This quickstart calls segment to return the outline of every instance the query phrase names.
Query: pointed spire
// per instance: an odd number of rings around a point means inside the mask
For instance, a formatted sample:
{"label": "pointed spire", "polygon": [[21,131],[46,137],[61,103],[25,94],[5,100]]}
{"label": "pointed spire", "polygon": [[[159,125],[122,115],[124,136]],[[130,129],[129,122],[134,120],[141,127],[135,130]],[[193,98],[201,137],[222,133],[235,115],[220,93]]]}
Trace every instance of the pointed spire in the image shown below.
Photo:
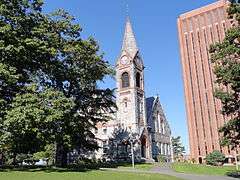
{"label": "pointed spire", "polygon": [[132,26],[130,20],[130,19],[128,16],[127,18],[124,37],[123,41],[122,50],[122,51],[126,51],[127,52],[133,57],[137,53],[138,49],[135,37],[133,31]]}

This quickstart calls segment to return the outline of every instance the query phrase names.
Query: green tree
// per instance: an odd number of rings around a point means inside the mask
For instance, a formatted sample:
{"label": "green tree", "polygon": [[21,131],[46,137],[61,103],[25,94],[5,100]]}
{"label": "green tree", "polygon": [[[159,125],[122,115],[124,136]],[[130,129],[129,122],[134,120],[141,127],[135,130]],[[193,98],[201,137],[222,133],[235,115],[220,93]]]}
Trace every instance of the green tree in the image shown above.
{"label": "green tree", "polygon": [[[15,164],[15,159],[18,154],[25,154],[37,152],[42,149],[47,145],[45,144],[51,143],[55,141],[59,138],[64,135],[58,133],[58,123],[64,123],[65,116],[69,116],[68,115],[75,103],[70,99],[65,97],[62,92],[59,92],[52,89],[47,89],[38,93],[35,86],[29,86],[27,92],[22,95],[17,95],[13,100],[11,109],[7,111],[3,125],[3,129],[4,133],[1,138],[2,138],[1,142],[5,145],[7,145],[6,151],[13,153],[14,163]],[[71,144],[71,142],[67,142],[65,143]]]}
{"label": "green tree", "polygon": [[47,164],[48,167],[48,165],[52,165],[54,164],[55,156],[56,149],[55,146],[56,148],[55,144],[48,144],[50,145],[46,145],[43,151],[38,152],[33,154],[33,158],[36,160],[40,160],[41,159],[46,160]]}
{"label": "green tree", "polygon": [[207,155],[205,159],[206,160],[206,164],[212,165],[215,166],[222,165],[225,159],[225,155],[218,151],[213,151],[213,152]]}
{"label": "green tree", "polygon": [[210,50],[212,63],[214,68],[214,72],[216,76],[216,82],[218,86],[215,91],[215,96],[221,100],[223,106],[222,111],[223,114],[231,119],[219,130],[223,133],[222,144],[225,145],[229,145],[233,148],[238,147],[240,142],[240,60],[239,62],[240,54],[240,29],[239,25],[240,21],[240,4],[236,1],[232,1],[232,2],[228,9],[229,18],[234,20],[232,24],[234,26],[226,32],[226,36],[224,40],[211,46]]}
{"label": "green tree", "polygon": [[[112,136],[109,140],[107,147],[105,150],[105,156],[107,159],[111,159],[113,161],[120,161],[124,159],[127,160],[131,155],[131,142],[133,146],[133,147],[138,143],[137,136],[137,134],[136,133],[132,133],[127,130],[122,128],[119,126],[118,128],[114,130]],[[134,157],[137,158],[139,157]]]}
{"label": "green tree", "polygon": [[[10,107],[11,97],[14,93],[13,93],[15,88],[17,88],[17,82],[19,77],[16,73],[16,69],[2,63],[0,63],[0,110],[1,108],[0,115],[0,136],[4,133],[3,130],[3,116],[5,115],[5,111]],[[2,162],[3,160],[2,149],[0,148],[0,157],[1,155],[0,164],[4,163]],[[2,142],[0,140],[0,145],[1,147]],[[6,143],[5,146],[6,148]]]}
{"label": "green tree", "polygon": [[185,153],[185,148],[182,144],[181,141],[181,137],[179,136],[177,137],[172,137],[172,141],[173,155],[175,160],[176,160]]}
{"label": "green tree", "polygon": [[0,151],[10,151],[14,156],[23,153],[35,153],[43,150],[47,144],[57,143],[57,165],[61,166],[65,166],[67,161],[67,153],[73,149],[77,149],[94,150],[98,147],[92,129],[96,128],[96,124],[109,119],[108,114],[112,112],[115,106],[113,91],[109,89],[102,89],[98,87],[97,83],[103,80],[106,75],[112,75],[113,71],[109,64],[103,58],[99,51],[99,47],[96,41],[92,37],[84,41],[81,37],[81,29],[79,25],[74,23],[74,18],[62,9],[50,14],[43,14],[42,9],[43,2],[39,0],[0,0],[0,7],[0,104],[1,108],[0,119]]}

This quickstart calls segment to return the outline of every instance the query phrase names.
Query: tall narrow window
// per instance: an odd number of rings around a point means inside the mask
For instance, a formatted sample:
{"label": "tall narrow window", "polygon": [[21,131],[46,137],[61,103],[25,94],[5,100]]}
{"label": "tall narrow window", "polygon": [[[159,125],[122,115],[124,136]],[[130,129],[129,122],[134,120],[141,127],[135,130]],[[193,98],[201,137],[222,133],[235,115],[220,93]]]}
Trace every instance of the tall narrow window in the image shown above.
{"label": "tall narrow window", "polygon": [[141,101],[139,97],[137,100],[137,114],[139,122],[140,124],[141,112]]}
{"label": "tall narrow window", "polygon": [[161,143],[158,143],[159,154],[162,154]]}
{"label": "tall narrow window", "polygon": [[129,76],[127,72],[124,72],[122,75],[121,79],[122,81],[122,88],[126,88],[129,87]]}
{"label": "tall narrow window", "polygon": [[165,134],[165,125],[163,120],[161,120],[161,128],[162,134]]}
{"label": "tall narrow window", "polygon": [[103,141],[103,153],[107,153],[108,151],[108,145],[107,141]]}
{"label": "tall narrow window", "polygon": [[128,111],[127,107],[128,109],[128,100],[129,99],[125,98],[122,103],[123,105],[123,109],[122,109],[124,113],[127,113]]}
{"label": "tall narrow window", "polygon": [[155,118],[153,119],[155,126],[155,132],[159,132],[158,127],[159,129],[158,124],[157,118]]}
{"label": "tall narrow window", "polygon": [[141,86],[141,77],[139,72],[137,72],[136,77],[136,85],[139,89]]}
{"label": "tall narrow window", "polygon": [[125,101],[124,104],[125,104],[125,108],[127,108],[127,101]]}
{"label": "tall narrow window", "polygon": [[159,133],[162,133],[161,123],[161,119],[160,114],[161,113],[157,112],[157,116],[158,124],[158,129]]}

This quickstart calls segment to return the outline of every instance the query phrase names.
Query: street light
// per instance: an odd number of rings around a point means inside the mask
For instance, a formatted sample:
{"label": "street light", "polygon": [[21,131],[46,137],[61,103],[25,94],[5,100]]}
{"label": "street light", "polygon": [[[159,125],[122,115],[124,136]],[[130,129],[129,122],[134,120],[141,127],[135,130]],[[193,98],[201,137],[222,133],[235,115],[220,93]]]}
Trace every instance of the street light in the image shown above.
{"label": "street light", "polygon": [[237,149],[235,152],[235,156],[236,170],[238,171],[239,170],[238,163],[238,158]]}
{"label": "street light", "polygon": [[130,138],[131,150],[132,163],[132,167],[134,170],[135,166],[134,157],[134,153],[133,140],[131,139]]}
{"label": "street light", "polygon": [[130,135],[130,139],[131,151],[132,165],[133,170],[135,167],[135,163],[134,150],[134,141],[136,141],[136,138],[133,134],[132,132]]}

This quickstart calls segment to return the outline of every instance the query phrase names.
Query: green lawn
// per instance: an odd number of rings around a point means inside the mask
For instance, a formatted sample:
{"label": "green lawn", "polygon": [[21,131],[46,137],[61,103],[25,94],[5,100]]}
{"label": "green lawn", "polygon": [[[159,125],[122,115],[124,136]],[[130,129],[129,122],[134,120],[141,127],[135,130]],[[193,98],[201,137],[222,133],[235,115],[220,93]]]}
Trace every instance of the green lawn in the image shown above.
{"label": "green lawn", "polygon": [[227,174],[227,173],[235,171],[235,166],[230,166],[216,167],[204,165],[191,164],[187,163],[176,163],[171,167],[177,172],[186,173],[197,174],[214,175],[220,175],[222,176]]}
{"label": "green lawn", "polygon": [[97,171],[77,172],[46,172],[42,171],[36,172],[26,172],[14,171],[11,171],[7,172],[0,172],[0,180],[181,180],[179,179],[174,177],[162,175],[155,174],[127,173],[119,172],[101,171]]}
{"label": "green lawn", "polygon": [[[145,171],[152,169],[154,166],[154,164],[149,164],[145,163],[147,164],[135,164],[135,169],[142,170],[147,170]],[[126,169],[132,168],[132,164],[124,164],[126,165],[119,166],[117,167],[121,169],[128,168]]]}

